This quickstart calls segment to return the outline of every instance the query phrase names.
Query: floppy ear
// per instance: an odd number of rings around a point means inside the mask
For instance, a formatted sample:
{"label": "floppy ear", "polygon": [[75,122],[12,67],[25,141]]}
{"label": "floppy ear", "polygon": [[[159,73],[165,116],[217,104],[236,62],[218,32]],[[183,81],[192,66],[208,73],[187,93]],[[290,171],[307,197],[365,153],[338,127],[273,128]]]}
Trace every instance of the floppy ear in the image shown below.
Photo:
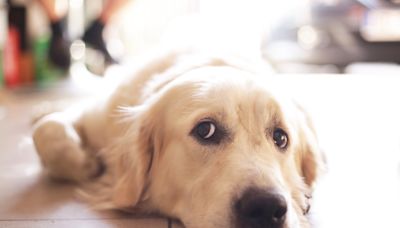
{"label": "floppy ear", "polygon": [[299,112],[299,142],[297,154],[297,159],[298,168],[300,172],[303,177],[305,182],[310,189],[312,189],[314,184],[318,177],[321,173],[324,168],[324,157],[322,152],[319,146],[315,130],[314,129],[309,115],[305,112],[303,108],[297,105]]}
{"label": "floppy ear", "polygon": [[135,110],[132,125],[125,135],[118,142],[114,149],[115,153],[115,157],[113,159],[113,165],[115,169],[114,176],[116,180],[115,185],[112,190],[112,199],[113,203],[117,208],[132,207],[138,204],[148,183],[148,176],[151,166],[154,150],[153,132],[155,119],[154,121],[149,112],[151,111]]}

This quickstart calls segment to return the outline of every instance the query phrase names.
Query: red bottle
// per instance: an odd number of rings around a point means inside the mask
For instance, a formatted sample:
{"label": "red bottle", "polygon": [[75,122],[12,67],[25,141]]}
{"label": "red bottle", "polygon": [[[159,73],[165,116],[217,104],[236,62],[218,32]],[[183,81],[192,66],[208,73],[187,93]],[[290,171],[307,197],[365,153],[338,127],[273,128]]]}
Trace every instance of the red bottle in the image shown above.
{"label": "red bottle", "polygon": [[17,28],[10,26],[9,29],[7,38],[4,49],[4,59],[3,63],[4,75],[4,81],[6,86],[9,87],[14,87],[20,84],[20,71],[19,67],[20,57],[20,36]]}

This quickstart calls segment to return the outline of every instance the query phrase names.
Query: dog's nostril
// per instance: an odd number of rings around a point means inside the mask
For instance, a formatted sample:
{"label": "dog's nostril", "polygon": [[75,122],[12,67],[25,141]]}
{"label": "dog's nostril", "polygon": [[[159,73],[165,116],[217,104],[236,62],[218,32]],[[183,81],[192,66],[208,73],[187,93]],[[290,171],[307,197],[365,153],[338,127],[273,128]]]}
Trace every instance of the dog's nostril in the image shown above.
{"label": "dog's nostril", "polygon": [[277,228],[282,227],[284,222],[287,209],[287,205],[285,200],[283,196],[275,192],[270,190],[254,189],[248,189],[243,195],[236,203],[235,208],[237,215],[239,227],[268,227]]}
{"label": "dog's nostril", "polygon": [[285,205],[280,205],[277,207],[275,212],[273,216],[273,220],[276,222],[281,222],[281,220],[283,220],[286,214],[287,210],[286,202],[285,201]]}
{"label": "dog's nostril", "polygon": [[275,207],[276,210],[273,216],[275,217],[273,218],[280,219],[285,216],[287,209],[286,202],[282,201],[283,202],[279,202],[276,208]]}

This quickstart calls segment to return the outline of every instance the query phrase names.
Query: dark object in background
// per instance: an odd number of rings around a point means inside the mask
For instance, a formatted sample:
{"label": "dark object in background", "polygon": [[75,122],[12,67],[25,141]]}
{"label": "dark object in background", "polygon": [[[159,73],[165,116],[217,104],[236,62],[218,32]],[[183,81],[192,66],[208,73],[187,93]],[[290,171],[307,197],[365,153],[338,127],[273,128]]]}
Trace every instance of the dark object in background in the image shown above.
{"label": "dark object in background", "polygon": [[71,61],[70,50],[69,50],[71,43],[69,40],[68,36],[66,33],[65,19],[60,19],[60,20],[52,22],[51,23],[51,32],[52,32],[50,41],[49,54],[49,58],[52,63],[56,66],[64,70],[68,70],[71,64]]}
{"label": "dark object in background", "polygon": [[[295,14],[291,14],[266,37],[263,49],[265,56],[277,64],[290,62],[322,65],[325,64],[333,64],[342,68],[354,62],[391,62],[400,63],[400,1],[392,0],[339,0],[335,1],[325,0],[312,0],[306,8],[308,12],[302,11]],[[299,15],[307,15],[301,21],[297,20]]]}
{"label": "dark object in background", "polygon": [[8,20],[9,27],[15,27],[17,30],[20,38],[19,41],[19,45],[22,51],[24,52],[28,50],[27,33],[27,25],[26,20],[27,16],[27,12],[26,8],[22,6],[17,6],[9,3]]}
{"label": "dark object in background", "polygon": [[105,25],[104,23],[99,20],[101,19],[98,19],[91,23],[91,24],[86,30],[82,38],[83,41],[90,46],[92,46],[96,49],[100,51],[104,56],[106,63],[110,64],[114,64],[118,62],[112,57],[108,51],[105,43],[103,39],[103,32]]}

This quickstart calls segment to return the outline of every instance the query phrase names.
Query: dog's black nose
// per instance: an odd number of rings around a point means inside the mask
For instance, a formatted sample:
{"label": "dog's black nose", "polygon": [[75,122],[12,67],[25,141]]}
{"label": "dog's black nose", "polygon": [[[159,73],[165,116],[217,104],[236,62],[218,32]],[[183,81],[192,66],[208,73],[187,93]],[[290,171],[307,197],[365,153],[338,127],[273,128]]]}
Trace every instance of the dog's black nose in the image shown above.
{"label": "dog's black nose", "polygon": [[235,210],[237,218],[238,227],[255,228],[261,227],[266,228],[282,228],[287,210],[287,204],[285,198],[281,195],[272,190],[267,190],[251,188],[245,191],[241,198],[236,202],[235,206]]}

